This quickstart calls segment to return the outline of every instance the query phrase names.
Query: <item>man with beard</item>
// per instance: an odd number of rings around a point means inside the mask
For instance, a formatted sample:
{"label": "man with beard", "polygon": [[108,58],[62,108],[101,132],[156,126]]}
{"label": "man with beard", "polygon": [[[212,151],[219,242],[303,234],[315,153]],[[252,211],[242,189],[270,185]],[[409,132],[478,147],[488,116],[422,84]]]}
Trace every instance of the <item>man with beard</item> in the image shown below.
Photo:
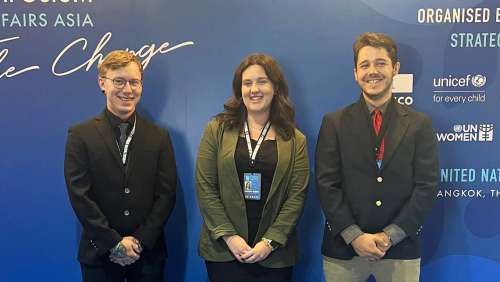
{"label": "man with beard", "polygon": [[319,199],[326,218],[322,251],[324,258],[323,263],[326,281],[365,281],[372,275],[379,281],[419,281],[420,269],[420,238],[422,226],[436,198],[438,177],[437,142],[428,116],[396,102],[392,95],[392,81],[400,68],[395,41],[383,33],[365,33],[357,37],[353,46],[354,58],[354,77],[362,91],[358,101],[336,112],[326,114],[321,125],[316,148],[316,174]]}
{"label": "man with beard", "polygon": [[82,123],[73,126],[68,130],[64,167],[65,177],[71,204],[82,226],[82,231],[78,255],[82,273],[82,282],[116,282],[121,281],[136,282],[163,282],[166,249],[163,228],[175,204],[176,180],[176,169],[172,145],[167,131],[157,126],[137,113],[136,106],[141,99],[142,89],[143,68],[139,59],[128,51],[118,50],[108,54],[98,66],[98,84],[106,99],[106,106],[101,114]]}

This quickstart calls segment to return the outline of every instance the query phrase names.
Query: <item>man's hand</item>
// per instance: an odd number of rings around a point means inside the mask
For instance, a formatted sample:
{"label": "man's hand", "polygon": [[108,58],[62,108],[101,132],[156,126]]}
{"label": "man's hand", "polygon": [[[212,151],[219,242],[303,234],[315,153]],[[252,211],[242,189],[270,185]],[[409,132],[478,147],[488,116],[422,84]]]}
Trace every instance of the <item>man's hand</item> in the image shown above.
{"label": "man's hand", "polygon": [[140,253],[142,249],[138,241],[138,240],[131,236],[127,236],[122,238],[121,244],[125,247],[126,251],[126,256],[127,256],[136,260],[140,258]]}
{"label": "man's hand", "polygon": [[384,232],[380,232],[373,235],[376,236],[375,241],[378,248],[384,253],[388,251],[388,250],[392,245],[392,243],[389,236]]}
{"label": "man's hand", "polygon": [[242,258],[246,253],[252,249],[243,238],[238,235],[233,235],[231,236],[224,236],[223,238],[235,258],[240,262],[245,262]]}
{"label": "man's hand", "polygon": [[137,261],[131,258],[126,256],[122,257],[115,256],[112,254],[110,254],[109,258],[111,262],[116,263],[123,267],[124,266],[130,265]]}
{"label": "man's hand", "polygon": [[272,251],[270,247],[264,242],[260,241],[249,251],[244,254],[241,258],[242,258],[243,262],[248,263],[253,263],[261,261],[265,259]]}
{"label": "man's hand", "polygon": [[142,251],[142,247],[137,239],[131,236],[125,236],[117,245],[117,246],[112,249],[109,257],[112,262],[119,264],[122,266],[130,265],[136,261],[140,258],[140,254]]}
{"label": "man's hand", "polygon": [[380,250],[377,246],[377,236],[373,234],[365,233],[352,240],[351,244],[358,255],[362,257],[368,257],[374,260],[381,259],[385,255],[385,251]]}

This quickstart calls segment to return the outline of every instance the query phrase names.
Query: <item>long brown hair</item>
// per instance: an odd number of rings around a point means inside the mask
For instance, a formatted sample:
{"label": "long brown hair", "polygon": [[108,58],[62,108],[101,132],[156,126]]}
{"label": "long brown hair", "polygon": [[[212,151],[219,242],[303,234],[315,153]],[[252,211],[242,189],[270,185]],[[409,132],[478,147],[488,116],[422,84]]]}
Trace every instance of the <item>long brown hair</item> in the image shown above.
{"label": "long brown hair", "polygon": [[234,73],[232,85],[233,90],[233,94],[224,105],[224,111],[216,115],[217,120],[223,122],[229,129],[236,128],[241,128],[243,123],[246,118],[247,111],[242,99],[241,87],[242,85],[242,74],[250,65],[259,65],[264,69],[267,76],[272,83],[275,91],[270,110],[270,119],[272,124],[276,131],[284,140],[288,140],[294,136],[295,124],[295,112],[288,94],[288,86],[278,62],[274,58],[269,55],[261,53],[256,53],[246,56],[236,69]]}

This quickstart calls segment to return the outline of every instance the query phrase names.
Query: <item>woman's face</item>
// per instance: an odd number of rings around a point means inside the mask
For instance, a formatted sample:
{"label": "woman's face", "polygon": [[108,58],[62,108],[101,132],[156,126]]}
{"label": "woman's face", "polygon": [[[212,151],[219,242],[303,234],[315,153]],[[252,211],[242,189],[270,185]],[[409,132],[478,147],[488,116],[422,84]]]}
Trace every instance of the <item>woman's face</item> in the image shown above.
{"label": "woman's face", "polygon": [[255,64],[245,69],[242,74],[242,79],[241,90],[243,102],[246,107],[248,114],[258,114],[269,113],[274,94],[274,86],[268,77],[263,67],[259,65]]}

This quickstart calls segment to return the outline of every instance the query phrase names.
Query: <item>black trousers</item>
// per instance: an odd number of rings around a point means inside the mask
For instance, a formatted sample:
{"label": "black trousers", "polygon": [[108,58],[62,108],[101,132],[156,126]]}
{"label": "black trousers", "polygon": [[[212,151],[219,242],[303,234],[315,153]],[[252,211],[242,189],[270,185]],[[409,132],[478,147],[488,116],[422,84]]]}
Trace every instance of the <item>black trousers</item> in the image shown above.
{"label": "black trousers", "polygon": [[242,282],[292,282],[293,267],[277,268],[267,268],[255,263],[251,264],[241,263],[237,261],[225,262],[215,262],[205,261],[210,282],[236,282],[234,281]]}
{"label": "black trousers", "polygon": [[127,282],[164,282],[164,274],[165,260],[147,261],[141,258],[133,264],[123,267],[108,260],[104,265],[96,266],[81,264],[82,278],[83,282],[125,282],[125,278]]}

